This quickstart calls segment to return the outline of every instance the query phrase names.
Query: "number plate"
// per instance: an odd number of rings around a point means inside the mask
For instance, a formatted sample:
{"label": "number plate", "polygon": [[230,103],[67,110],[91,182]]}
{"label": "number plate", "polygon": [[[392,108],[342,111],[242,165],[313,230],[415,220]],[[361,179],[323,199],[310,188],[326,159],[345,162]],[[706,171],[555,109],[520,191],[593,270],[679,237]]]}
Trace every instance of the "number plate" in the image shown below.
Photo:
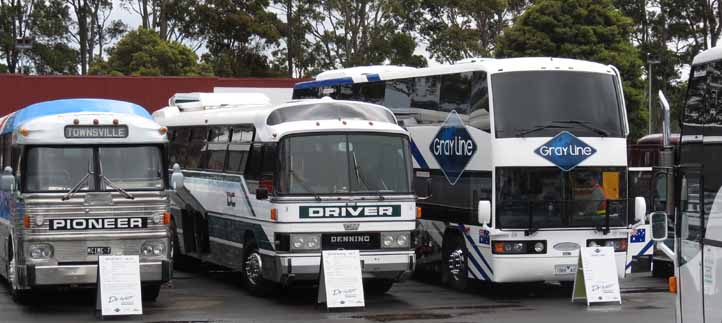
{"label": "number plate", "polygon": [[555,265],[555,275],[561,275],[576,274],[577,269],[577,265]]}
{"label": "number plate", "polygon": [[111,253],[111,248],[109,247],[88,247],[87,250],[87,254],[90,255],[110,255]]}

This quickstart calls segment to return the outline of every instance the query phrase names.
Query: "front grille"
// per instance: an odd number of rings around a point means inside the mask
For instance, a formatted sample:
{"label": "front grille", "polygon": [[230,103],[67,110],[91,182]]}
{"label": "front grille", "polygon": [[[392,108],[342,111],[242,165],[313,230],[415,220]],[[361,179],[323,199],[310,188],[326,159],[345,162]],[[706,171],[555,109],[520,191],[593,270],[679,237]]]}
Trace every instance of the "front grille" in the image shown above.
{"label": "front grille", "polygon": [[322,235],[322,240],[321,245],[323,250],[336,250],[340,249],[349,250],[371,250],[380,249],[380,233],[377,232],[373,233],[365,233],[361,232],[359,233],[327,233]]}

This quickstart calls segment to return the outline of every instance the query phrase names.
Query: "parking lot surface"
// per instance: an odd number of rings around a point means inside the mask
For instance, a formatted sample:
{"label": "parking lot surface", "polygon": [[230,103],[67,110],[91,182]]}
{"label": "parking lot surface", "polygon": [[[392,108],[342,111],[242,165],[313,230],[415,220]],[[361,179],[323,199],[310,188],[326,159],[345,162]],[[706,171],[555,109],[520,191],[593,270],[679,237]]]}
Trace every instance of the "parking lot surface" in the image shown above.
{"label": "parking lot surface", "polygon": [[[635,274],[622,281],[622,304],[594,304],[588,308],[583,302],[571,303],[571,290],[554,284],[496,285],[478,285],[468,292],[460,292],[440,286],[434,279],[419,278],[395,285],[387,295],[366,297],[366,308],[362,309],[328,311],[316,303],[317,290],[312,287],[291,289],[271,298],[260,298],[251,295],[240,286],[238,273],[212,269],[205,269],[195,273],[176,272],[173,282],[163,287],[157,302],[144,304],[143,317],[105,319],[113,322],[136,321],[164,323],[217,322],[456,322],[555,322],[674,322],[674,296],[666,291],[666,282],[645,274]],[[91,290],[73,290],[49,291],[38,294],[33,304],[20,306],[12,302],[6,285],[0,288],[0,322],[82,322],[99,321],[95,314],[95,293]]]}

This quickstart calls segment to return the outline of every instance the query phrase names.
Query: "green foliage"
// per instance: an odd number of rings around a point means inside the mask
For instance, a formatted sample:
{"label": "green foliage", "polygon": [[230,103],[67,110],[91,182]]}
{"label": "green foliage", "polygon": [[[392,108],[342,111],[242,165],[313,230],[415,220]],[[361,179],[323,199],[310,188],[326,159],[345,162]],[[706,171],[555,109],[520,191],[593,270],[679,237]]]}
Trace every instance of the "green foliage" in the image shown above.
{"label": "green foliage", "polygon": [[92,74],[115,74],[119,73],[123,75],[172,76],[188,76],[205,74],[204,68],[197,63],[197,57],[191,49],[179,43],[162,40],[156,32],[142,28],[128,33],[109,51],[109,57],[107,62],[98,62],[91,69]]}
{"label": "green foliage", "polygon": [[39,74],[77,74],[79,61],[78,62],[79,53],[77,50],[70,47],[64,43],[45,44],[41,43],[35,44],[30,52],[29,56],[35,68],[35,72]]}
{"label": "green foliage", "polygon": [[508,28],[498,42],[496,56],[501,57],[547,56],[583,59],[613,65],[619,68],[622,77],[626,104],[631,131],[631,140],[639,138],[646,130],[647,111],[642,106],[644,84],[641,79],[642,62],[639,57],[639,53],[629,40],[633,26],[632,21],[615,8],[610,0],[539,0],[522,15],[512,27]]}
{"label": "green foliage", "polygon": [[6,73],[8,72],[7,67],[6,65],[2,64],[0,64],[0,73]]}

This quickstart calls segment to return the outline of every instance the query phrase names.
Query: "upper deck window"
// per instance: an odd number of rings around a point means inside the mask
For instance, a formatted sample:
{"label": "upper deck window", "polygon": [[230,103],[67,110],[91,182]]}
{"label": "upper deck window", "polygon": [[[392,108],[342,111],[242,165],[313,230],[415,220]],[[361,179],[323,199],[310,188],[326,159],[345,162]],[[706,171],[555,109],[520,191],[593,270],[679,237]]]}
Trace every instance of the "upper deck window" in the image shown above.
{"label": "upper deck window", "polygon": [[497,138],[522,137],[551,137],[562,131],[568,131],[578,136],[592,136],[623,137],[621,109],[615,76],[599,73],[564,71],[526,71],[522,72],[510,72],[491,75],[496,133]]}
{"label": "upper deck window", "polygon": [[383,109],[364,105],[344,102],[339,102],[327,103],[318,103],[290,106],[273,111],[269,116],[267,120],[267,125],[276,125],[281,123],[297,121],[322,120],[352,119],[396,123],[392,113]]}

